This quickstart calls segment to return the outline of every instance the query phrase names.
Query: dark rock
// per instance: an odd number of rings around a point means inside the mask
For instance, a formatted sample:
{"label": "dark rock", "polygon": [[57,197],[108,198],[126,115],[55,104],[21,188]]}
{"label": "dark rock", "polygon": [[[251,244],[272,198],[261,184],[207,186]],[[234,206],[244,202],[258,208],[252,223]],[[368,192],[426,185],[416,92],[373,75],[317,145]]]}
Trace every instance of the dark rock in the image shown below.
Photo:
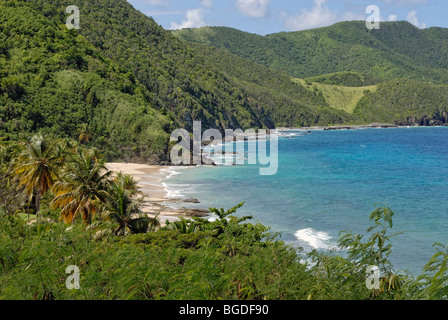
{"label": "dark rock", "polygon": [[179,211],[185,216],[188,217],[204,217],[209,216],[209,212],[208,210],[200,209],[185,209],[185,208]]}
{"label": "dark rock", "polygon": [[186,198],[188,199],[184,199],[183,202],[188,203],[200,203],[200,201],[196,199],[192,198]]}

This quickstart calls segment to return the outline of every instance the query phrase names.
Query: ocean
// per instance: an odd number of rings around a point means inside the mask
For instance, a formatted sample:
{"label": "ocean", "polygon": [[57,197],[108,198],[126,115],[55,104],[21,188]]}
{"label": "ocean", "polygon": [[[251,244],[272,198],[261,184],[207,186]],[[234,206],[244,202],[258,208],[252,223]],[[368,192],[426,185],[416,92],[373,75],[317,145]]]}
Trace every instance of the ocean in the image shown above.
{"label": "ocean", "polygon": [[330,131],[316,130],[306,134],[302,131],[290,131],[278,139],[278,172],[271,176],[260,176],[260,165],[252,165],[184,168],[174,169],[165,183],[169,196],[176,198],[194,198],[200,200],[200,204],[189,204],[188,207],[203,208],[215,207],[228,209],[245,200],[245,205],[237,212],[237,216],[252,215],[254,221],[271,227],[271,231],[279,233],[283,241],[302,248],[307,252],[314,249],[325,250],[335,248],[340,230],[366,234],[366,229],[370,226],[369,215],[378,205],[388,206],[395,212],[393,232],[405,232],[392,239],[393,250],[390,258],[396,270],[406,270],[415,275],[421,274],[424,266],[434,253],[433,245],[436,241],[448,245],[448,127],[412,127],[404,128],[345,130]]}

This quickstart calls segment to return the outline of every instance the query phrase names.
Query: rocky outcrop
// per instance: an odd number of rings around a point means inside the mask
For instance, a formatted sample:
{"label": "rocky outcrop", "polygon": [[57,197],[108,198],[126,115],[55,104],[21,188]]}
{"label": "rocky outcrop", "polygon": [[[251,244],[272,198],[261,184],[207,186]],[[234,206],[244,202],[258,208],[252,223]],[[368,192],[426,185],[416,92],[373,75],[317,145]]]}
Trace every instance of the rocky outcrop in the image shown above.
{"label": "rocky outcrop", "polygon": [[426,115],[422,117],[419,118],[414,116],[409,116],[406,120],[402,121],[398,121],[394,122],[398,125],[403,126],[448,126],[448,114],[447,112],[443,110],[439,110],[434,113],[434,114],[430,116]]}

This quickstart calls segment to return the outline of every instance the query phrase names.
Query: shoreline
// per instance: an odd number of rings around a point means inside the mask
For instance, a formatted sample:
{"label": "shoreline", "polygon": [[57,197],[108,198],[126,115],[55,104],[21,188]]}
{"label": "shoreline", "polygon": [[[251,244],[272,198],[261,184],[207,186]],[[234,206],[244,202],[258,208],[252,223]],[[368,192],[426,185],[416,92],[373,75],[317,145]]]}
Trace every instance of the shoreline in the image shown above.
{"label": "shoreline", "polygon": [[345,125],[323,126],[317,126],[305,127],[289,128],[285,127],[277,128],[278,131],[304,130],[311,130],[309,131],[316,130],[354,130],[358,129],[375,128],[393,128],[408,127],[406,126],[402,126],[394,124],[382,123],[371,123],[373,124],[359,125]]}
{"label": "shoreline", "polygon": [[183,207],[179,209],[170,208],[169,203],[199,203],[198,199],[186,199],[170,198],[166,189],[163,183],[171,176],[172,172],[175,167],[156,165],[149,165],[133,163],[106,163],[107,168],[111,171],[118,173],[119,172],[130,175],[137,181],[140,190],[144,196],[144,201],[141,207],[142,212],[148,216],[153,217],[157,216],[162,226],[165,226],[167,220],[171,222],[177,221],[181,218],[202,217],[209,216],[209,210],[203,209],[191,209]]}

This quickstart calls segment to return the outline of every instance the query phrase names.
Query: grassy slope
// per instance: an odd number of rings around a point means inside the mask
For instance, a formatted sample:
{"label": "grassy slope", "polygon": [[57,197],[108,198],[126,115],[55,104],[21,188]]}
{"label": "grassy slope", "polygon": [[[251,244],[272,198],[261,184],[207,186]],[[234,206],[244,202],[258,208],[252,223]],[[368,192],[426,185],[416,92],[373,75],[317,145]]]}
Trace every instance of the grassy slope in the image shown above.
{"label": "grassy slope", "polygon": [[332,85],[314,82],[310,82],[302,79],[295,79],[300,83],[309,90],[317,93],[322,95],[328,105],[333,108],[344,111],[352,115],[357,106],[358,102],[368,93],[376,92],[377,86],[354,87],[350,87],[337,85]]}

